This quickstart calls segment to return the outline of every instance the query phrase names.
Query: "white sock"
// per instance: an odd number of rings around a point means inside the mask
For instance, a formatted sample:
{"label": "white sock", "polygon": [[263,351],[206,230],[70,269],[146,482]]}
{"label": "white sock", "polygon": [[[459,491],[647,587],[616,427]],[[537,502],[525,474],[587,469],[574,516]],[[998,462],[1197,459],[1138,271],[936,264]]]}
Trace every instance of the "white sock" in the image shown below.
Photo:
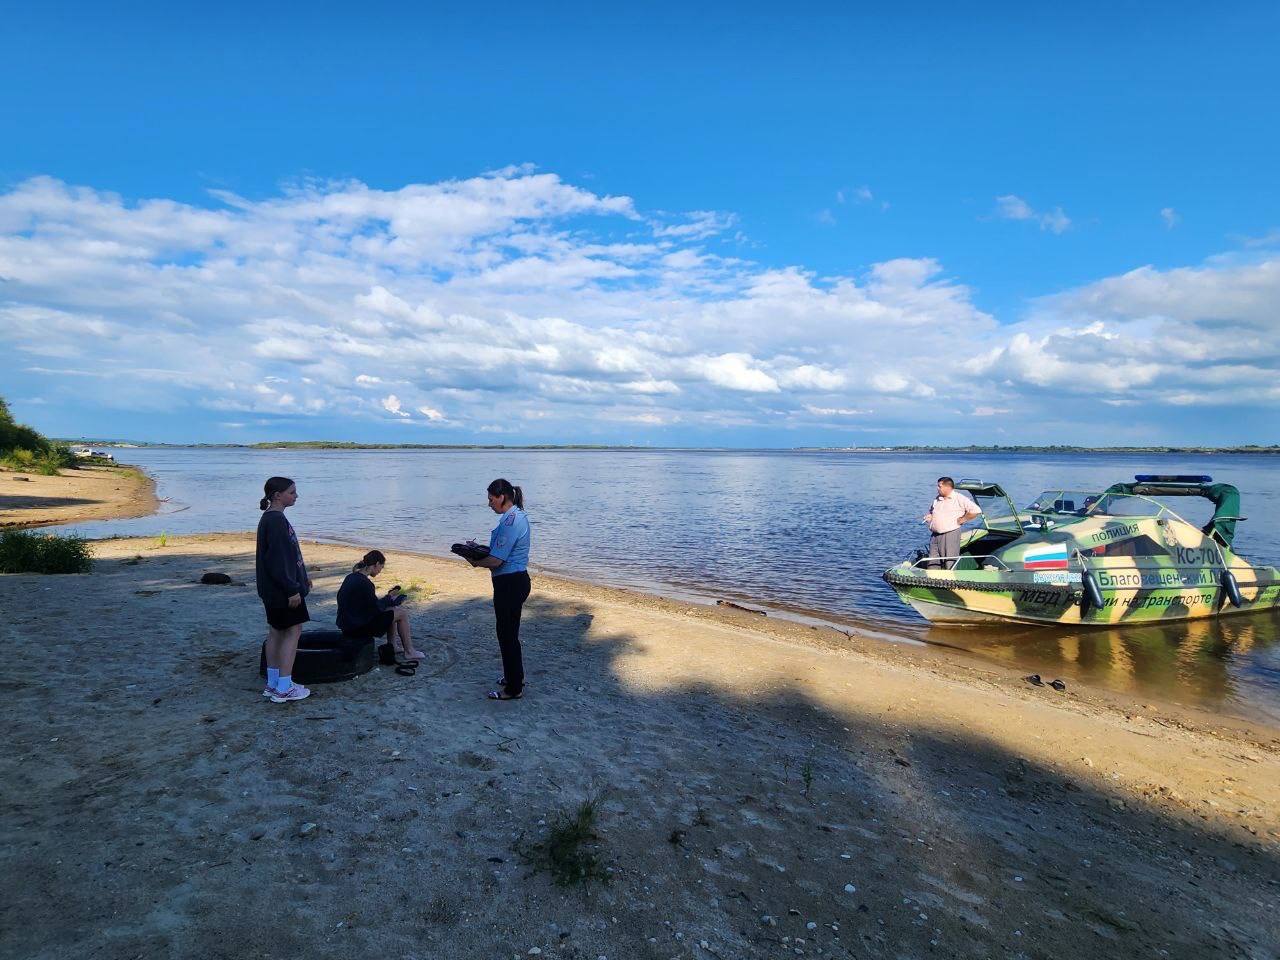
{"label": "white sock", "polygon": [[276,688],[279,693],[286,693],[291,687],[293,685],[291,675],[280,675],[278,681]]}
{"label": "white sock", "polygon": [[269,688],[276,689],[280,678],[280,670],[276,668],[267,667],[267,684]]}

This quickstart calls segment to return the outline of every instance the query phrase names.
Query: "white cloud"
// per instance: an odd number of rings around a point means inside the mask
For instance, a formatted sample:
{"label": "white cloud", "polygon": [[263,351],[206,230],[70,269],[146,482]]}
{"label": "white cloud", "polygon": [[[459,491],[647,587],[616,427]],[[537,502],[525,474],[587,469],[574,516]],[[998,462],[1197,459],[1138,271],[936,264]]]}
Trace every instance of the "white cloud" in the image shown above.
{"label": "white cloud", "polygon": [[[570,441],[606,422],[679,424],[711,430],[803,419],[857,417],[872,430],[881,422],[936,423],[936,399],[979,418],[1015,409],[1033,419],[1057,416],[1067,395],[1155,409],[1164,404],[1278,404],[1280,255],[1262,245],[1197,266],[1166,270],[1144,267],[1034,301],[1024,316],[1002,325],[974,305],[971,290],[929,257],[886,260],[853,275],[819,277],[802,265],[766,266],[715,251],[706,238],[734,222],[728,214],[642,214],[630,198],[598,196],[551,175],[518,170],[381,192],[357,183],[302,183],[264,201],[219,194],[207,208],[164,200],[130,200],[40,177],[0,194],[0,348],[43,398],[65,396],[111,409],[216,411],[210,422],[255,422],[255,418],[323,416],[429,424],[464,434],[493,428],[495,408]],[[1055,229],[1025,201],[1010,194],[997,200],[1007,216]]]}
{"label": "white cloud", "polygon": [[996,205],[995,216],[999,219],[1037,222],[1042,230],[1047,230],[1056,234],[1061,234],[1071,227],[1072,222],[1060,205],[1048,212],[1038,212],[1024,199],[1016,195],[1003,195],[995,198]]}
{"label": "white cloud", "polygon": [[254,345],[253,351],[257,356],[268,359],[282,360],[301,363],[312,360],[315,354],[312,346],[304,341],[287,339],[282,337],[269,337]]}
{"label": "white cloud", "polygon": [[654,380],[650,379],[625,382],[618,385],[618,389],[625,392],[644,394],[672,394],[679,393],[681,389],[678,384],[670,380]]}
{"label": "white cloud", "polygon": [[680,218],[682,222],[673,223],[653,222],[653,233],[655,237],[688,240],[704,239],[729,230],[737,223],[736,215],[713,211],[693,211]]}
{"label": "white cloud", "polygon": [[825,368],[815,364],[802,364],[776,373],[775,377],[780,385],[791,388],[828,391],[838,390],[846,384],[847,378],[843,373]]}
{"label": "white cloud", "polygon": [[780,389],[777,381],[757,366],[757,362],[750,355],[739,353],[732,353],[719,356],[695,360],[692,366],[700,372],[712,383],[733,390],[751,392],[776,392]]}
{"label": "white cloud", "polygon": [[858,417],[871,415],[874,411],[870,409],[820,407],[809,405],[805,405],[804,409],[815,416],[824,417]]}
{"label": "white cloud", "polygon": [[996,197],[996,214],[1000,219],[1019,220],[1027,220],[1034,219],[1036,215],[1031,206],[1023,199],[1015,195],[1005,195]]}
{"label": "white cloud", "polygon": [[1072,222],[1059,205],[1049,212],[1040,215],[1040,221],[1041,229],[1048,230],[1056,234],[1061,234],[1070,228]]}
{"label": "white cloud", "polygon": [[845,204],[851,200],[858,204],[874,204],[882,211],[890,209],[890,202],[882,200],[877,201],[874,193],[866,184],[850,190],[842,189],[836,191],[836,199],[838,204]]}
{"label": "white cloud", "polygon": [[1165,207],[1160,210],[1160,215],[1164,223],[1167,230],[1171,230],[1180,223],[1181,218],[1174,208],[1170,207]]}

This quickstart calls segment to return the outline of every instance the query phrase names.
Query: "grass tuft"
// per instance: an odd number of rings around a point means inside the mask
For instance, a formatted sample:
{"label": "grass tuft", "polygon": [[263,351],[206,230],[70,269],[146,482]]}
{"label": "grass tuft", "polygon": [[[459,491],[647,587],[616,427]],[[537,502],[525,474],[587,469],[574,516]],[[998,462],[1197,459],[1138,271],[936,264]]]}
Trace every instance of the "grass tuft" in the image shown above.
{"label": "grass tuft", "polygon": [[430,596],[433,591],[430,585],[425,584],[420,580],[415,578],[402,586],[402,594],[405,595],[408,601],[417,601],[425,599]]}
{"label": "grass tuft", "polygon": [[588,797],[575,810],[556,813],[550,820],[546,839],[525,851],[526,859],[537,869],[547,870],[556,884],[562,886],[584,886],[593,881],[607,883],[609,878],[601,863],[596,847],[600,839],[596,831],[598,801],[596,797]]}
{"label": "grass tuft", "polygon": [[92,554],[89,542],[80,537],[49,534],[37,534],[31,531],[11,530],[0,534],[0,573],[76,574],[89,572],[92,565]]}

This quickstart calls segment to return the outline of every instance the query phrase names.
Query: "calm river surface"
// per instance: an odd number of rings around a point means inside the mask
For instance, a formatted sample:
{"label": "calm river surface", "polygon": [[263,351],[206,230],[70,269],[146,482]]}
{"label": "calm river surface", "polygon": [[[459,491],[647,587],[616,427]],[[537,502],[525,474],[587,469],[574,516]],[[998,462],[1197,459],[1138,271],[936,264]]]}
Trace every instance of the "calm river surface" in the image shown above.
{"label": "calm river surface", "polygon": [[[486,451],[416,450],[357,451],[143,448],[117,451],[121,460],[143,466],[158,482],[165,509],[153,517],[78,525],[76,530],[94,537],[245,530],[256,527],[263,479],[275,473],[296,479],[301,497],[289,516],[301,536],[447,556],[452,541],[485,538],[495,519],[486,507],[484,487],[499,475],[523,486],[533,530],[533,562],[546,571],[658,593],[734,598],[847,624],[868,624],[903,638],[950,646],[1027,669],[1280,722],[1280,615],[1264,614],[1203,623],[1108,630],[929,628],[879,579],[882,571],[923,544],[925,528],[919,523],[940,474],[1000,482],[1021,507],[1047,488],[1099,489],[1142,472],[1207,474],[1240,487],[1246,517],[1235,545],[1247,560],[1280,565],[1280,462],[1266,456],[946,455],[779,451]],[[1189,520],[1204,521],[1210,511],[1207,501],[1180,500],[1171,506]]]}

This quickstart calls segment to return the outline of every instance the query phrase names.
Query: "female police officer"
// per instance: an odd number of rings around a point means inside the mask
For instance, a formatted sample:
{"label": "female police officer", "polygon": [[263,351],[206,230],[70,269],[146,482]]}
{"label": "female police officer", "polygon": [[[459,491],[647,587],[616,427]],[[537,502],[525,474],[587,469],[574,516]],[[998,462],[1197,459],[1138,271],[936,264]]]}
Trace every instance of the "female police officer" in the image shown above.
{"label": "female police officer", "polygon": [[491,572],[497,633],[504,671],[498,689],[487,694],[490,700],[513,700],[522,697],[524,672],[519,632],[522,607],[530,592],[531,584],[527,569],[530,546],[530,527],[524,511],[522,490],[505,479],[497,479],[487,487],[488,504],[501,518],[491,533],[488,557],[470,561],[472,566],[489,568]]}

